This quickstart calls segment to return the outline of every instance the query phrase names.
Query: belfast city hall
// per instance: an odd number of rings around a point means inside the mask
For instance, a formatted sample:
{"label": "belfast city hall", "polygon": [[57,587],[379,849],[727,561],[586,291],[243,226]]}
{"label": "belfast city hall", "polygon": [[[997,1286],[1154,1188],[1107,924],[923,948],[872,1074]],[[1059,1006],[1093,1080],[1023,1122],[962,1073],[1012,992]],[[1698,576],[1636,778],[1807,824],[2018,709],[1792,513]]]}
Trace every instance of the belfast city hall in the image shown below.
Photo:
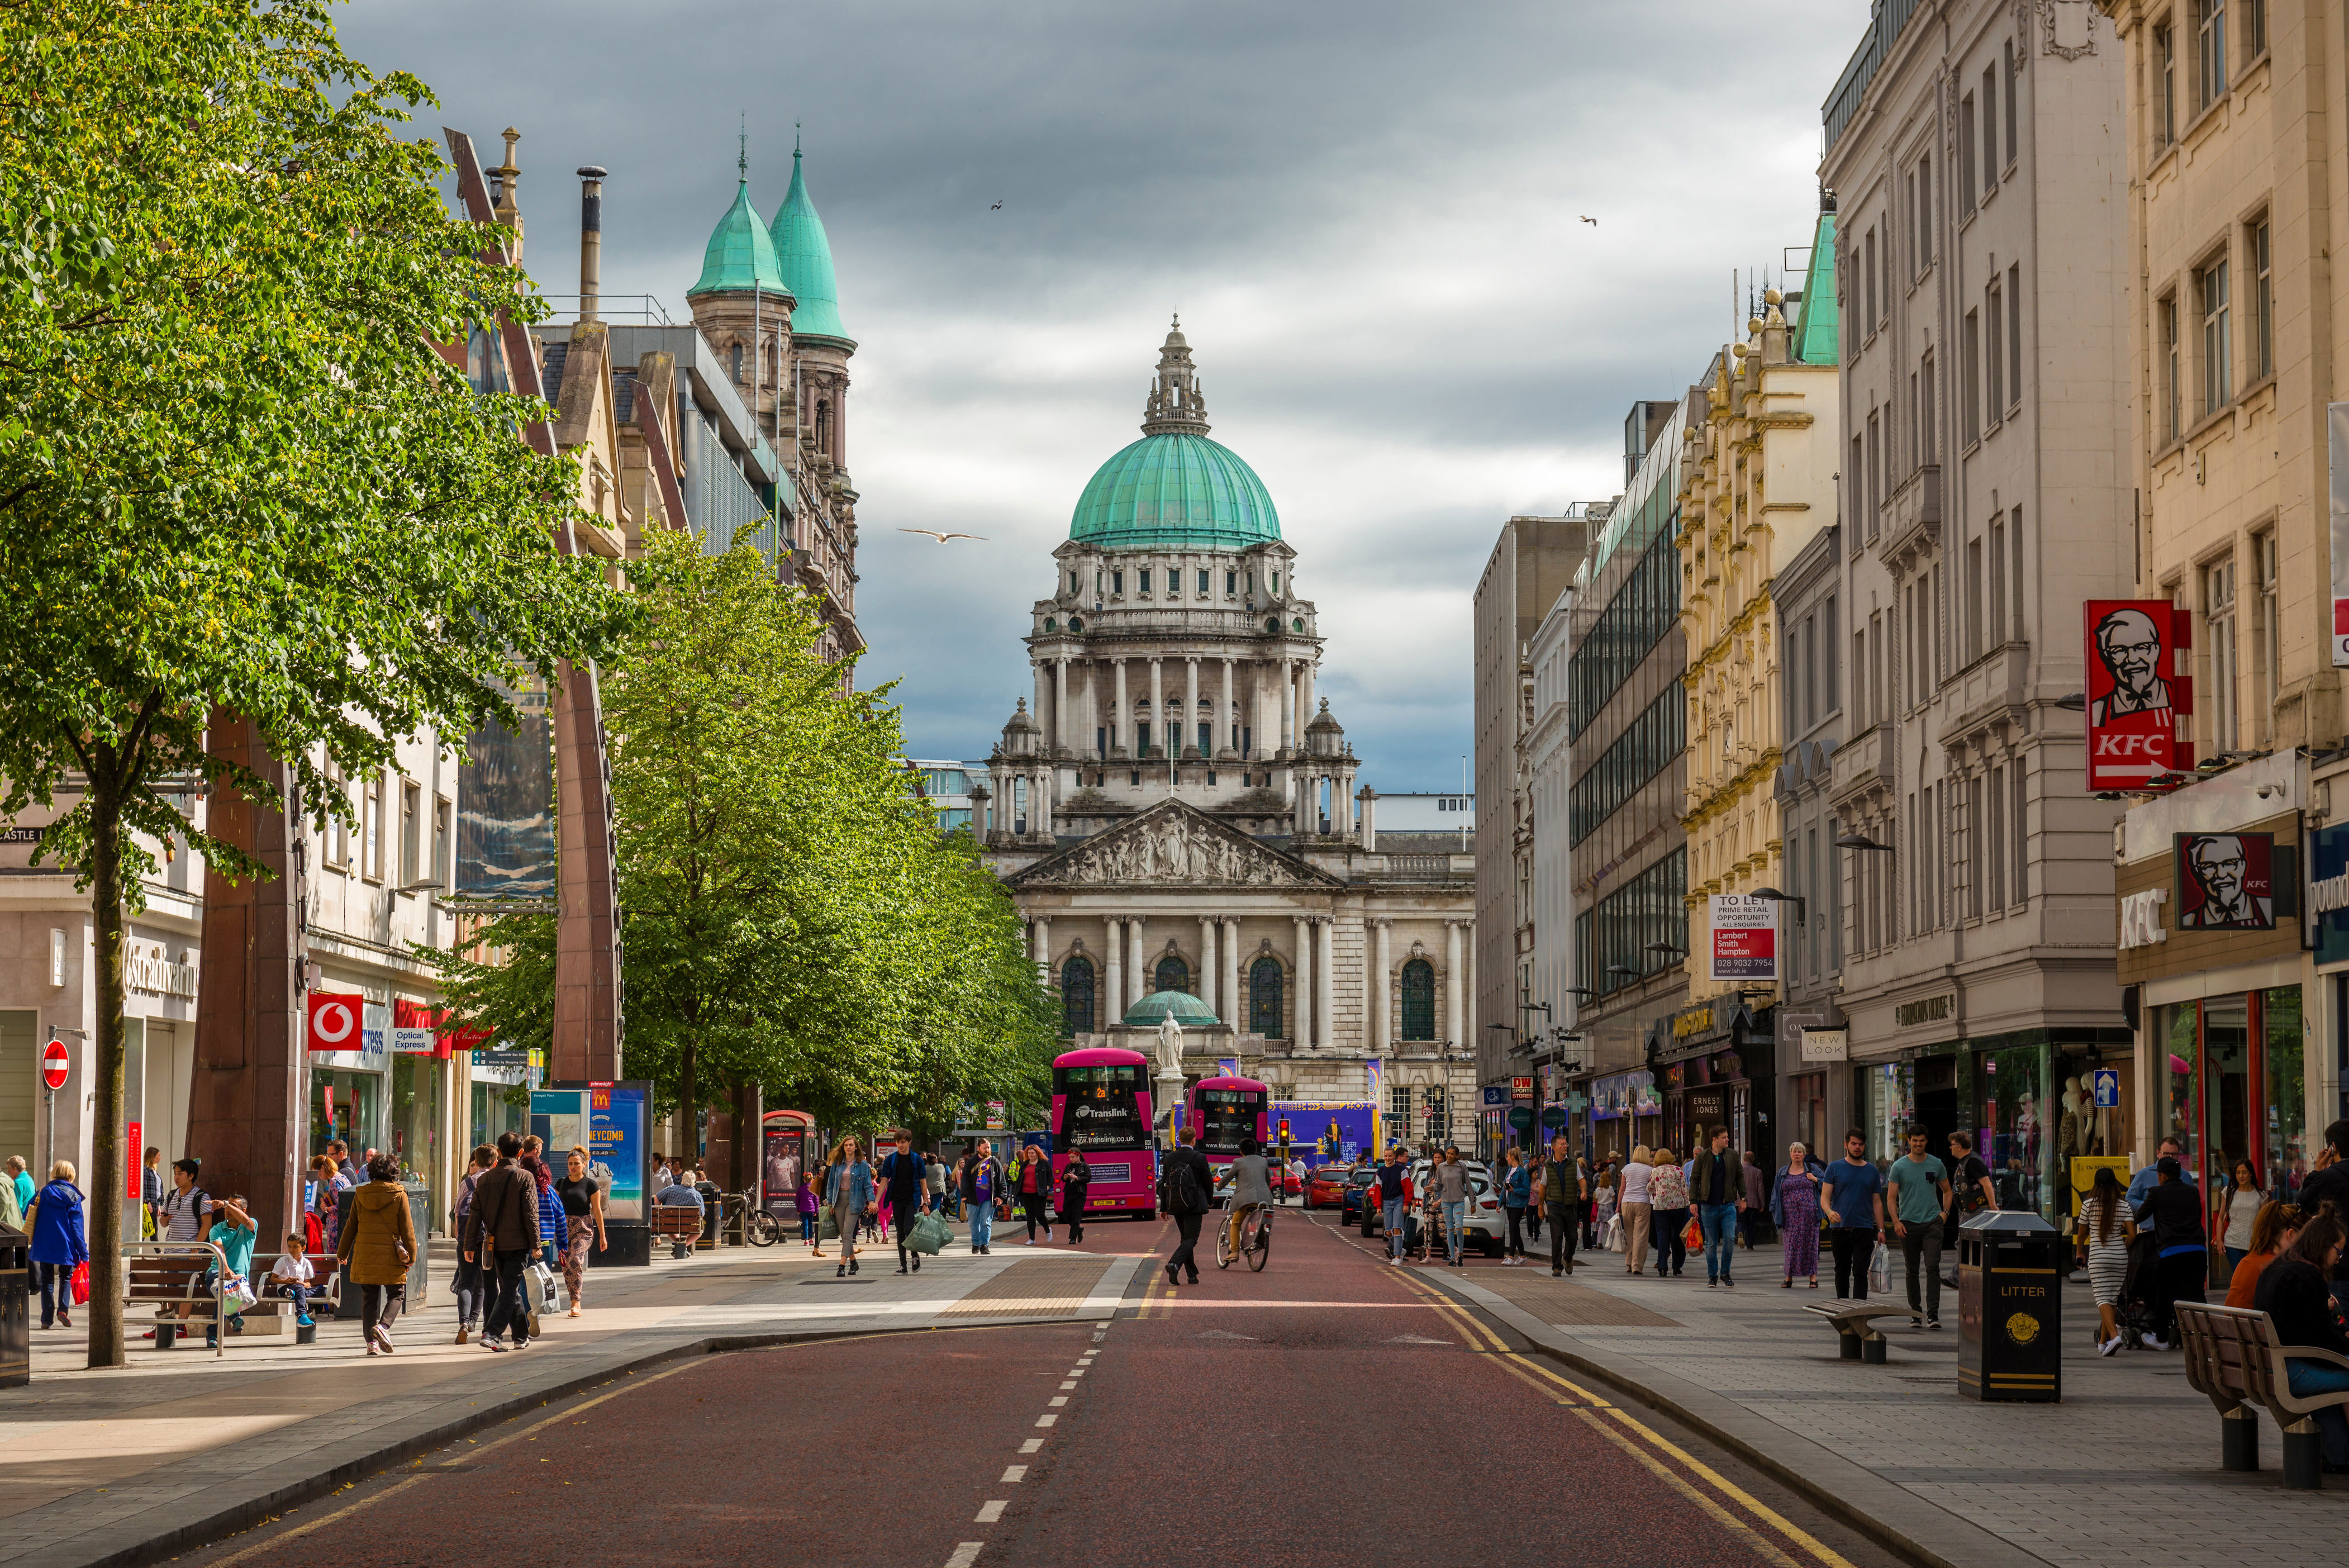
{"label": "belfast city hall", "polygon": [[990,861],[1029,920],[1033,954],[1060,991],[1067,1034],[1078,1044],[1150,1046],[1163,1016],[1181,1023],[1187,1077],[1231,1070],[1266,1081],[1284,1101],[1375,1101],[1389,1132],[1471,1139],[1475,1078],[1469,1029],[1473,857],[1455,834],[1380,832],[1376,802],[1337,717],[1315,693],[1322,641],[1269,493],[1249,464],[1210,435],[1192,354],[1177,323],[1165,338],[1138,440],[1110,457],[1084,487],[1027,632],[1036,694],[1011,716],[991,757],[985,839]]}

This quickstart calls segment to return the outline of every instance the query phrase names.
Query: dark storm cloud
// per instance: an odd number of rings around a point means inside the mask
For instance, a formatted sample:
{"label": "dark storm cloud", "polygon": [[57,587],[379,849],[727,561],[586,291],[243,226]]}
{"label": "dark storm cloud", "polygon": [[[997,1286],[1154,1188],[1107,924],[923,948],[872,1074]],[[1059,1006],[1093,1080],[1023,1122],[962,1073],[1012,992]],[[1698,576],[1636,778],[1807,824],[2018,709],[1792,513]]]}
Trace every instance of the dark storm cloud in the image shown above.
{"label": "dark storm cloud", "polygon": [[[374,67],[414,69],[444,100],[422,126],[457,125],[491,151],[502,126],[519,127],[531,270],[550,292],[576,289],[577,164],[608,166],[603,245],[606,293],[652,293],[679,319],[709,228],[732,195],[738,117],[748,116],[753,199],[771,216],[787,184],[793,121],[804,122],[810,182],[835,249],[844,322],[860,342],[849,432],[860,501],[864,685],[895,679],[917,754],[982,756],[1030,679],[1019,638],[1084,479],[1133,436],[1168,311],[1182,309],[1217,432],[1266,478],[1329,638],[1321,684],[1380,789],[1450,786],[1469,738],[1469,597],[1501,520],[1619,489],[1621,412],[1632,399],[1678,396],[1733,327],[1730,268],[1775,266],[1811,232],[1819,106],[1866,23],[1868,0],[1791,0],[1766,10],[1702,0],[1424,7],[1397,4],[767,5],[359,0],[344,14],[347,42]],[[965,529],[990,541],[941,546],[898,526]]]}

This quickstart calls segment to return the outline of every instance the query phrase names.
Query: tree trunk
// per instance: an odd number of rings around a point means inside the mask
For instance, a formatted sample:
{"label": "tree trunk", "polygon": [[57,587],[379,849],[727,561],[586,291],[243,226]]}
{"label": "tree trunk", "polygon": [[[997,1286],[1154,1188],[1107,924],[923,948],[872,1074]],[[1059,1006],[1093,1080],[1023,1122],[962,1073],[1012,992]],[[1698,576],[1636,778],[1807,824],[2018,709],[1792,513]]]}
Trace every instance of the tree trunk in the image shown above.
{"label": "tree trunk", "polygon": [[121,1133],[125,1064],[124,918],[119,793],[114,782],[90,777],[92,904],[95,929],[97,1023],[93,1153],[87,1207],[90,1254],[88,1365],[93,1368],[120,1366],[125,1363],[121,1259],[124,1173]]}
{"label": "tree trunk", "polygon": [[698,1168],[701,1159],[700,1131],[698,1117],[697,1048],[689,1039],[681,1045],[678,1093],[680,1118],[687,1147],[684,1152],[686,1162]]}

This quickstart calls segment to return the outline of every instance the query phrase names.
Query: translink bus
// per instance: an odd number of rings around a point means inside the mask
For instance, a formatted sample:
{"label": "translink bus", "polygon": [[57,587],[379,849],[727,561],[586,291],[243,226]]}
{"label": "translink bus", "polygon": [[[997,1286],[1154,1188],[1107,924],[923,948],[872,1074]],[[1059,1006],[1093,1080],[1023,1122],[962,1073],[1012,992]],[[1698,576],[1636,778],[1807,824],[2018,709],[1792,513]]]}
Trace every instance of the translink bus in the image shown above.
{"label": "translink bus", "polygon": [[1187,1095],[1186,1126],[1198,1131],[1197,1147],[1212,1167],[1226,1166],[1239,1154],[1243,1137],[1254,1137],[1261,1153],[1269,1149],[1269,1093],[1267,1084],[1234,1075],[1202,1078],[1193,1085]]}
{"label": "translink bus", "polygon": [[1149,1059],[1133,1051],[1100,1047],[1062,1054],[1054,1062],[1050,1117],[1056,1184],[1071,1151],[1082,1151],[1092,1174],[1085,1208],[1088,1218],[1129,1215],[1144,1220],[1155,1218],[1155,1161]]}

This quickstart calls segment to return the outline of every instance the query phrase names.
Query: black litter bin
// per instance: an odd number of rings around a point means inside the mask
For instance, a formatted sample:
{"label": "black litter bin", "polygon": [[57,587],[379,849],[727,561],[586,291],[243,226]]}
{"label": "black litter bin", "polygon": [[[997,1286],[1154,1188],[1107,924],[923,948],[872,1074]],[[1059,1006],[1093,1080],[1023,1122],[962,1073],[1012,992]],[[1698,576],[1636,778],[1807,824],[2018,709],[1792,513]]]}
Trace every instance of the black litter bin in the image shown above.
{"label": "black litter bin", "polygon": [[2065,1240],[2050,1222],[2029,1211],[1989,1210],[1971,1219],[1959,1229],[1960,1391],[1984,1401],[2061,1402],[2061,1286],[2069,1254]]}
{"label": "black litter bin", "polygon": [[0,1224],[0,1388],[27,1386],[30,1379],[30,1321],[29,1236],[21,1231]]}

